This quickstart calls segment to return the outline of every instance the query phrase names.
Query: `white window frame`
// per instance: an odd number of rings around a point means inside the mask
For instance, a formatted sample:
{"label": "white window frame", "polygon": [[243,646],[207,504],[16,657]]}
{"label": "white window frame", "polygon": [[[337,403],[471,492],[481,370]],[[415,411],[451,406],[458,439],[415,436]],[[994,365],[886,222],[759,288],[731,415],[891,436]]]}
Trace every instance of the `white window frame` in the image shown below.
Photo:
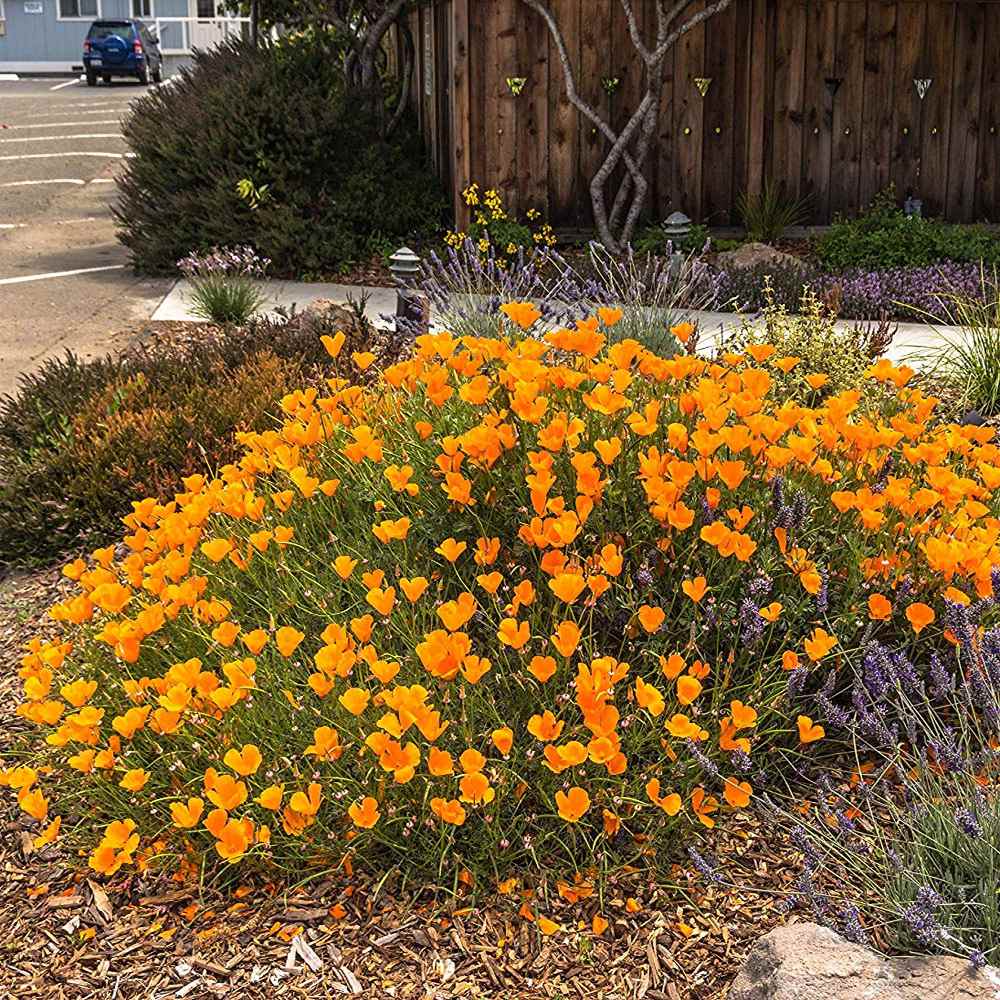
{"label": "white window frame", "polygon": [[135,8],[136,0],[129,0],[130,17],[144,22],[148,27],[156,20],[155,7],[155,0],[144,0],[148,3],[149,9],[149,15],[144,15],[140,13],[136,13]]}
{"label": "white window frame", "polygon": [[4,0],[0,0],[0,22],[4,21],[5,19]]}
{"label": "white window frame", "polygon": [[[78,17],[63,17],[62,8],[62,0],[55,0],[56,8],[56,21],[101,21],[101,0],[97,0],[97,14],[83,14]],[[76,0],[78,8],[83,0]]]}
{"label": "white window frame", "polygon": [[[62,0],[55,0],[56,6],[57,21],[64,22],[89,22],[102,19],[101,6],[101,0],[96,0],[97,11],[95,15],[65,16],[62,15]],[[78,7],[82,0],[77,0]]]}

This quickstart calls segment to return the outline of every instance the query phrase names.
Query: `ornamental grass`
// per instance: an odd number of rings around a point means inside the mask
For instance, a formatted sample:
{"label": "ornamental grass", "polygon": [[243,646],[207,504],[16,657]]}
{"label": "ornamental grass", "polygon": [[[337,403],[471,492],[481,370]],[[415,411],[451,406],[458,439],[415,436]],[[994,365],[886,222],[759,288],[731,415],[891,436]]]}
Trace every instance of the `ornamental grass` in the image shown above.
{"label": "ornamental grass", "polygon": [[[809,693],[831,669],[844,668],[872,638],[948,648],[943,601],[988,592],[1000,534],[993,491],[1000,483],[1000,453],[988,428],[935,425],[933,400],[908,385],[913,372],[880,360],[864,376],[880,392],[830,391],[823,375],[761,343],[710,361],[688,354],[660,358],[631,339],[608,343],[620,312],[606,308],[571,329],[536,330],[539,314],[528,302],[503,305],[506,338],[422,336],[409,359],[386,367],[362,387],[331,376],[325,395],[312,389],[285,396],[280,428],[238,435],[244,456],[212,477],[192,475],[174,500],[137,499],[122,543],[65,566],[80,592],[51,609],[62,635],[33,642],[23,660],[21,716],[35,725],[0,774],[44,845],[58,836],[99,874],[151,865],[290,872],[297,879],[350,860],[376,872],[398,867],[440,884],[466,871],[497,880],[521,871],[603,873],[620,865],[667,866],[680,843],[752,803],[761,758],[771,746],[816,755],[829,739]],[[803,380],[795,399],[774,394],[797,371]],[[343,349],[340,335],[323,339],[331,356]]]}

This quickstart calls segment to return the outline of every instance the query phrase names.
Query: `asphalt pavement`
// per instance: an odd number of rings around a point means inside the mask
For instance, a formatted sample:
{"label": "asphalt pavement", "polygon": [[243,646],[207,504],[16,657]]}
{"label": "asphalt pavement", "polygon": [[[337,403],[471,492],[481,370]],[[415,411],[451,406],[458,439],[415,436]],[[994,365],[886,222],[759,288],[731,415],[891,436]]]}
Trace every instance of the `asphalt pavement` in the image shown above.
{"label": "asphalt pavement", "polygon": [[15,389],[18,375],[36,367],[45,359],[71,350],[85,358],[123,347],[131,330],[151,316],[170,287],[170,280],[137,278],[129,268],[126,251],[117,241],[110,208],[116,196],[115,175],[125,161],[127,151],[119,125],[130,104],[147,89],[128,80],[90,88],[80,81],[34,79],[0,82],[0,396]]}

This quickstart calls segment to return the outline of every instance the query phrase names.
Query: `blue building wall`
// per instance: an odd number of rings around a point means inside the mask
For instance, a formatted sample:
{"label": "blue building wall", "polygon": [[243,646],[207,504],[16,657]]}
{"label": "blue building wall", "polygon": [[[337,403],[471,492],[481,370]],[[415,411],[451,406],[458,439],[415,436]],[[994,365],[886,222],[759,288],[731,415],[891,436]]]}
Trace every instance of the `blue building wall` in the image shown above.
{"label": "blue building wall", "polygon": [[[59,0],[0,0],[3,16],[4,33],[0,37],[0,72],[30,73],[35,72],[64,72],[82,68],[82,43],[90,24],[96,18],[62,19],[58,18]],[[189,15],[188,0],[154,0],[153,17],[143,18],[150,27],[155,27],[155,17],[185,17]],[[99,0],[100,19],[130,17],[131,0]],[[26,10],[36,9],[40,5],[43,13],[27,13]],[[171,30],[176,34],[180,29],[175,25]],[[164,42],[170,44],[170,31]]]}

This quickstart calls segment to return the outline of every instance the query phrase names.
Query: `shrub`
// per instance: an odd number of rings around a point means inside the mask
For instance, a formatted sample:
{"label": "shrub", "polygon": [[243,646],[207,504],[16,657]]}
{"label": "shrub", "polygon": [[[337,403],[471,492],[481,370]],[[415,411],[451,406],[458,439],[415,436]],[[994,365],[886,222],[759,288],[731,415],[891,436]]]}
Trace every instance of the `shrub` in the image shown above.
{"label": "shrub", "polygon": [[323,353],[318,334],[335,332],[298,319],[291,321],[259,321],[188,347],[135,350],[115,358],[82,361],[71,354],[45,362],[37,372],[22,377],[18,393],[0,403],[0,564],[38,564],[76,547],[106,541],[121,529],[120,518],[130,510],[130,498],[140,494],[167,498],[182,488],[184,476],[208,472],[238,458],[239,448],[232,436],[235,428],[262,430],[269,426],[279,398],[309,379]]}
{"label": "shrub", "polygon": [[675,251],[687,255],[702,253],[709,247],[716,248],[705,225],[698,224],[692,225],[688,234],[683,240],[675,244],[667,235],[662,224],[648,227],[640,233],[634,244],[635,251],[641,254],[653,253],[667,256]]}
{"label": "shrub", "polygon": [[791,310],[797,309],[806,285],[816,289],[820,284],[821,272],[804,262],[797,264],[784,262],[772,264],[762,263],[744,267],[729,265],[719,269],[717,303],[719,309],[729,309],[741,312],[757,312],[764,308],[770,301]]}
{"label": "shrub", "polygon": [[[280,431],[240,434],[245,455],[214,478],[189,478],[174,503],[136,500],[123,553],[107,548],[65,567],[81,592],[52,609],[64,638],[32,644],[21,671],[26,701],[18,711],[41,731],[3,778],[46,840],[58,815],[70,843],[102,874],[136,863],[250,863],[320,873],[350,852],[356,863],[454,879],[462,867],[490,880],[512,869],[605,870],[619,863],[669,863],[672,835],[713,823],[751,800],[750,761],[774,740],[813,742],[819,732],[790,715],[786,689],[860,644],[868,625],[859,610],[875,589],[939,605],[943,581],[983,591],[996,548],[990,487],[1000,456],[989,429],[931,426],[934,403],[905,386],[912,373],[881,361],[867,374],[896,388],[885,418],[859,412],[856,389],[809,408],[771,398],[778,362],[763,349],[713,362],[691,356],[663,360],[630,340],[603,349],[608,328],[596,319],[525,340],[420,338],[413,359],[387,367],[367,389],[334,379],[330,394],[289,393]],[[529,303],[510,303],[504,311],[521,328],[532,329],[539,312]]]}
{"label": "shrub", "polygon": [[[1000,912],[996,890],[1000,804],[996,789],[998,723],[1000,718],[1000,630],[997,626],[996,592],[977,602],[956,591],[945,604],[944,624],[953,642],[942,642],[938,634],[888,646],[873,638],[854,657],[849,679],[830,677],[829,689],[846,689],[843,707],[827,699],[824,721],[830,733],[846,743],[853,768],[823,770],[808,807],[780,817],[795,828],[794,838],[803,854],[803,870],[792,902],[856,940],[906,952],[945,952],[970,958],[976,963],[995,962],[1000,952]],[[916,645],[931,668],[921,675],[913,665]]]}
{"label": "shrub", "polygon": [[872,363],[889,346],[876,330],[867,331],[858,328],[838,329],[835,314],[827,308],[808,287],[804,289],[797,313],[790,313],[772,297],[769,282],[765,279],[764,291],[765,307],[754,321],[743,320],[741,329],[726,337],[723,344],[723,351],[742,353],[754,345],[769,345],[774,351],[776,371],[774,375],[775,391],[780,396],[813,404],[829,396],[857,388],[861,390],[864,404],[878,406],[886,397],[880,383],[864,378]]}
{"label": "shrub", "polygon": [[540,212],[534,208],[528,209],[523,223],[510,216],[499,190],[491,188],[481,193],[478,184],[474,183],[463,189],[462,196],[472,215],[468,233],[448,231],[443,239],[446,245],[457,251],[469,240],[481,254],[499,260],[512,261],[528,252],[554,247],[557,241],[551,225],[543,220]]}
{"label": "shrub", "polygon": [[270,261],[258,258],[250,247],[238,247],[224,250],[215,247],[207,254],[191,254],[177,262],[178,269],[187,277],[191,290],[192,310],[196,316],[218,323],[246,323],[263,305],[266,300],[253,281],[264,277]]}
{"label": "shrub", "polygon": [[1000,264],[1000,241],[996,233],[983,226],[971,226],[945,223],[937,220],[906,216],[896,205],[894,194],[890,191],[879,196],[869,210],[857,218],[838,221],[816,241],[816,253],[824,267],[837,271],[849,268],[881,269],[905,267],[922,267],[943,261]]}
{"label": "shrub", "polygon": [[[445,203],[439,185],[424,165],[424,155],[415,133],[407,129],[385,141],[363,107],[342,97],[342,65],[314,38],[302,36],[275,43],[233,41],[195,55],[192,66],[137,102],[123,129],[132,153],[119,182],[121,198],[116,210],[121,237],[138,269],[168,272],[183,255],[217,246],[250,245],[272,261],[276,274],[296,277],[331,273],[359,258],[394,248],[391,244],[439,229]],[[257,199],[241,197],[241,181],[267,196]]]}

